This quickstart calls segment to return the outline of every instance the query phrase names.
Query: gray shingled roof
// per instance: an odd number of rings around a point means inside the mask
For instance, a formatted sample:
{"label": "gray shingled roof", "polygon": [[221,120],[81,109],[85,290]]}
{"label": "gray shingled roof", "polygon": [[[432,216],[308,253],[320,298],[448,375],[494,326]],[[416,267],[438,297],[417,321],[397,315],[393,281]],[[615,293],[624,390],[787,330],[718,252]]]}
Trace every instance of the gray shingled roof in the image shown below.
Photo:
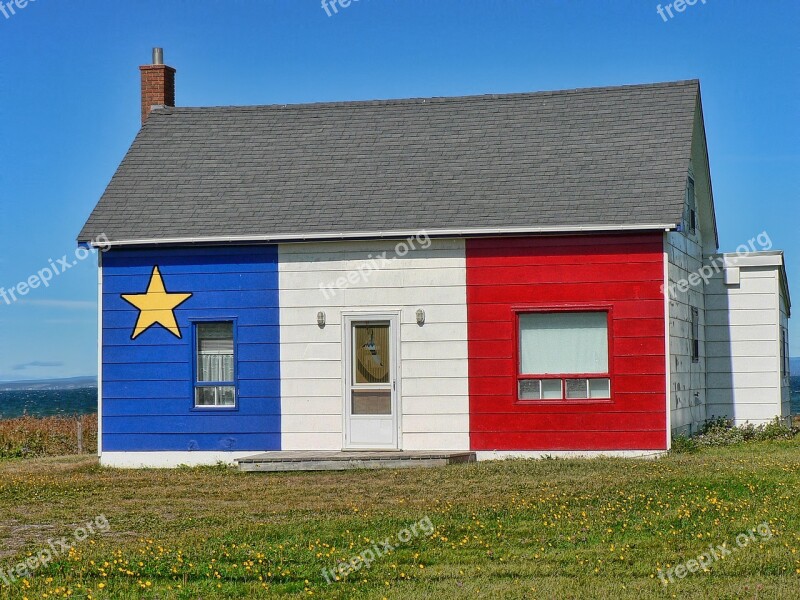
{"label": "gray shingled roof", "polygon": [[628,227],[633,228],[677,223],[681,220],[694,119],[700,89],[697,80],[659,84],[549,92],[463,97],[242,107],[166,108],[155,111],[140,131],[78,238],[83,242],[104,234],[113,241],[231,238],[284,239],[416,231],[532,230]]}

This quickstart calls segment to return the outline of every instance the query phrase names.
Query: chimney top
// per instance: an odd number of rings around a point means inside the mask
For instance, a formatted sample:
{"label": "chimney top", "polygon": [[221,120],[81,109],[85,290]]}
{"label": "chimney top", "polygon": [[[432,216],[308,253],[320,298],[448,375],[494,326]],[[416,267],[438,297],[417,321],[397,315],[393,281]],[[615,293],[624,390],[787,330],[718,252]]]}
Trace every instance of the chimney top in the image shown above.
{"label": "chimney top", "polygon": [[141,119],[143,126],[154,107],[175,106],[175,69],[164,64],[163,49],[157,47],[152,50],[152,64],[140,66],[141,78]]}

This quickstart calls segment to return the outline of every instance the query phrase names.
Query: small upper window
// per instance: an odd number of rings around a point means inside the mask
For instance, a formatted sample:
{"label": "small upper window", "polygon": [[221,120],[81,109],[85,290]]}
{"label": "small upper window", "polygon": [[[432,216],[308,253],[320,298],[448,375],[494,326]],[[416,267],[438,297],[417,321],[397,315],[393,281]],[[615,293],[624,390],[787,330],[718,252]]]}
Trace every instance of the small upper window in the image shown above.
{"label": "small upper window", "polygon": [[689,177],[688,179],[686,196],[687,194],[688,218],[688,228],[690,233],[695,233],[697,226],[697,214],[695,192],[695,183],[693,178]]}
{"label": "small upper window", "polygon": [[691,354],[692,362],[699,362],[700,351],[699,332],[699,312],[697,308],[693,307],[691,309]]}
{"label": "small upper window", "polygon": [[587,312],[548,312],[526,313],[519,315],[519,357],[518,400],[605,399],[611,398],[609,367],[608,313],[604,311]]}
{"label": "small upper window", "polygon": [[780,330],[781,334],[781,365],[782,377],[787,380],[790,376],[789,344],[788,339],[788,331],[786,327],[781,326]]}
{"label": "small upper window", "polygon": [[228,407],[235,406],[235,361],[233,323],[229,322],[196,323],[195,327],[196,349],[195,407]]}

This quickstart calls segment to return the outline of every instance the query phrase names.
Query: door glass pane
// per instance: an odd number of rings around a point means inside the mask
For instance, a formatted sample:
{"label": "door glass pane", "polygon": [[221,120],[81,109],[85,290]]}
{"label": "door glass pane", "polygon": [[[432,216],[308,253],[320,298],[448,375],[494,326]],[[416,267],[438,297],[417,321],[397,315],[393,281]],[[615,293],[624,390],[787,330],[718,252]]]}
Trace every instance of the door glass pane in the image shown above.
{"label": "door glass pane", "polygon": [[390,359],[390,327],[388,322],[353,323],[352,337],[353,341],[353,381],[355,385],[362,384],[389,383]]}
{"label": "door glass pane", "polygon": [[607,312],[581,312],[533,313],[523,314],[519,316],[520,372],[529,375],[560,374],[608,373],[608,349]]}
{"label": "door glass pane", "polygon": [[392,415],[391,404],[391,390],[352,390],[351,415]]}

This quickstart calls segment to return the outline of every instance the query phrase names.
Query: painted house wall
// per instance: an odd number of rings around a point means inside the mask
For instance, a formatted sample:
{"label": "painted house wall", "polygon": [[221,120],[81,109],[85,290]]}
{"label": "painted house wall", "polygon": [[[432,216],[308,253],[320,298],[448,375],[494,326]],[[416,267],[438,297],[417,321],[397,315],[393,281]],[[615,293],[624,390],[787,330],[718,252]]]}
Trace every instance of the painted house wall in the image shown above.
{"label": "painted house wall", "polygon": [[[663,233],[646,234],[474,239],[466,240],[467,307],[469,320],[470,447],[475,451],[524,451],[665,450],[667,443],[665,322]],[[517,403],[517,393],[514,307],[554,307],[577,304],[608,305],[611,309],[612,350],[610,356],[612,401],[567,401],[544,403]]]}
{"label": "painted house wall", "polygon": [[[468,350],[467,339],[464,240],[434,239],[426,249],[423,241],[412,239],[416,249],[398,256],[399,241],[337,242],[280,245],[280,298],[283,449],[290,450],[341,450],[344,444],[343,421],[342,311],[400,310],[400,383],[401,449],[406,450],[464,450],[469,448]],[[423,327],[417,326],[415,311],[423,307],[427,318]],[[317,312],[325,311],[327,324],[321,329],[317,324]],[[351,279],[342,290],[333,285],[339,277]]]}
{"label": "painted house wall", "polygon": [[[686,232],[669,232],[665,233],[668,270],[670,374],[670,418],[672,435],[693,435],[706,420],[706,340],[705,285],[702,279],[690,286],[688,278],[698,274],[704,263],[699,231],[693,234]],[[692,361],[692,338],[691,307],[697,308],[699,321],[700,356],[697,362]]]}
{"label": "painted house wall", "polygon": [[[110,250],[103,255],[102,284],[102,442],[104,463],[113,464],[115,453],[176,452],[167,463],[194,462],[180,456],[280,449],[280,355],[278,325],[277,250],[275,246],[138,250]],[[236,318],[238,399],[236,409],[194,409],[192,320],[223,319]],[[145,293],[154,265],[159,267],[167,292],[186,292],[194,294],[174,311],[182,337],[177,337],[158,324],[131,340],[139,311],[121,298],[121,294]],[[141,459],[144,465],[153,461]]]}
{"label": "painted house wall", "polygon": [[[779,266],[748,266],[741,264],[749,259],[745,256],[732,267],[721,269],[711,280],[708,287],[708,322],[709,388],[708,411],[709,417],[728,417],[738,425],[748,422],[756,424],[768,422],[777,416],[789,416],[789,407],[782,397],[782,382],[780,367],[780,275]],[[724,282],[727,271],[729,283]]]}

